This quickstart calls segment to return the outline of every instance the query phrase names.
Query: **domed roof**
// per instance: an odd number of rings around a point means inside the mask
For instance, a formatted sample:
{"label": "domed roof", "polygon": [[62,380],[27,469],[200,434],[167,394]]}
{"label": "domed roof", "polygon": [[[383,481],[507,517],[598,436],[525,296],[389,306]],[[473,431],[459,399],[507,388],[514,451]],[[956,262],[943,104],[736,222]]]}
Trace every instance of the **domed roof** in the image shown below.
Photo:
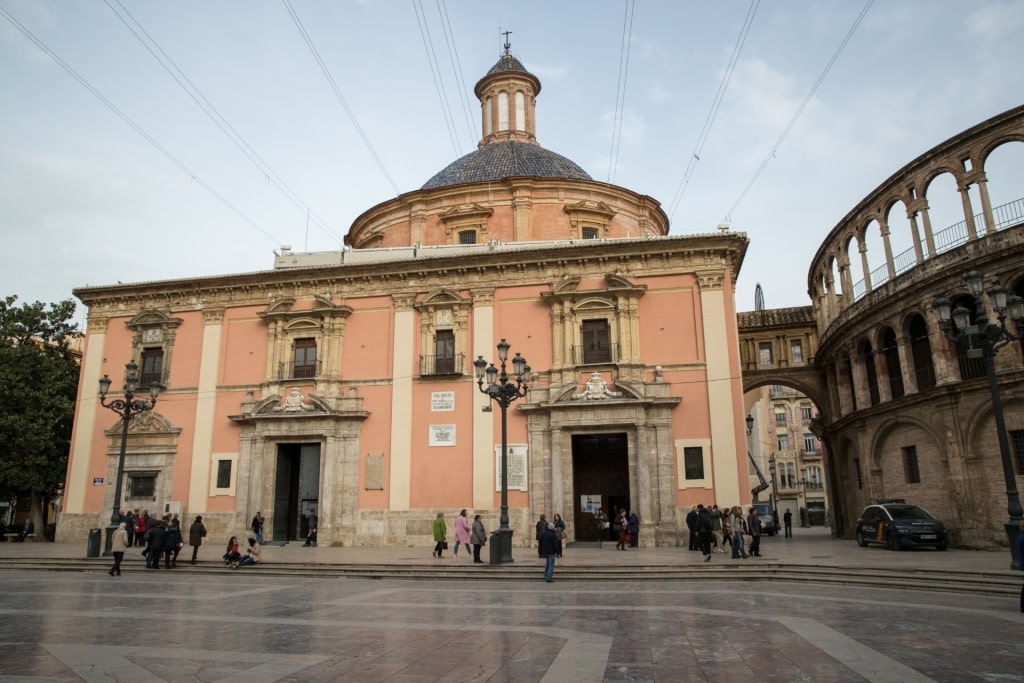
{"label": "domed roof", "polygon": [[580,166],[568,159],[535,144],[512,141],[504,141],[488,144],[460,158],[432,177],[421,189],[425,190],[467,183],[502,180],[506,178],[523,176],[587,180],[593,180]]}

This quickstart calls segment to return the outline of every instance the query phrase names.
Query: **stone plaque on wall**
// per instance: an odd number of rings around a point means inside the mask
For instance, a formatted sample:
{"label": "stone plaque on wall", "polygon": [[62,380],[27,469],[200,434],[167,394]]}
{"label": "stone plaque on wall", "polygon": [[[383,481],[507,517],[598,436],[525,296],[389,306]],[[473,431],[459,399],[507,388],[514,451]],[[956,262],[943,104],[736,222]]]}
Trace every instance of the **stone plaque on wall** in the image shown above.
{"label": "stone plaque on wall", "polygon": [[365,463],[364,486],[365,490],[384,490],[384,454],[367,454]]}
{"label": "stone plaque on wall", "polygon": [[455,435],[456,429],[454,424],[446,425],[429,425],[429,436],[428,445],[432,447],[448,447],[456,445]]}
{"label": "stone plaque on wall", "polygon": [[[508,444],[507,476],[508,480],[508,489],[527,491],[527,444]],[[501,491],[501,461],[502,449],[500,444],[495,447],[495,473],[496,491]]]}

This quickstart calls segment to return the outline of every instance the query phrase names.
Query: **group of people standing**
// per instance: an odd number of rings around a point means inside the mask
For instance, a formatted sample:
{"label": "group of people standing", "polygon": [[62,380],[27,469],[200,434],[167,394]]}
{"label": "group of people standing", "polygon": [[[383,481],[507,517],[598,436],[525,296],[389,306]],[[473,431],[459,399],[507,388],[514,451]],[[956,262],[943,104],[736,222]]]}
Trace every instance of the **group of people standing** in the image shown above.
{"label": "group of people standing", "polygon": [[[146,559],[146,568],[159,570],[162,559],[165,570],[177,567],[177,559],[184,544],[180,523],[176,515],[168,515],[158,520],[150,517],[146,511],[143,515],[123,515],[111,538],[111,551],[115,562],[107,573],[111,576],[120,576],[124,554],[137,543],[145,546],[142,554]],[[197,516],[189,531],[189,543],[193,548],[191,563],[196,565],[198,549],[206,532],[201,516]],[[137,525],[140,521],[148,527],[142,532]]]}
{"label": "group of people standing", "polygon": [[756,508],[750,506],[745,516],[742,507],[736,506],[722,510],[716,504],[707,509],[703,504],[698,504],[686,515],[686,522],[689,533],[689,550],[702,552],[705,563],[710,561],[714,549],[724,554],[728,546],[731,550],[731,557],[735,559],[744,559],[761,556],[760,549],[761,525]]}
{"label": "group of people standing", "polygon": [[[484,563],[480,558],[480,551],[487,541],[486,531],[482,521],[482,516],[478,514],[474,516],[473,522],[469,523],[467,509],[462,509],[456,517],[455,522],[455,541],[453,551],[453,557],[458,558],[460,545],[465,546],[465,554],[467,558],[472,557],[473,563]],[[442,558],[444,550],[448,549],[447,526],[443,512],[438,512],[433,524],[433,536],[435,543],[432,556],[436,558]],[[470,555],[470,546],[472,546],[472,555]]]}

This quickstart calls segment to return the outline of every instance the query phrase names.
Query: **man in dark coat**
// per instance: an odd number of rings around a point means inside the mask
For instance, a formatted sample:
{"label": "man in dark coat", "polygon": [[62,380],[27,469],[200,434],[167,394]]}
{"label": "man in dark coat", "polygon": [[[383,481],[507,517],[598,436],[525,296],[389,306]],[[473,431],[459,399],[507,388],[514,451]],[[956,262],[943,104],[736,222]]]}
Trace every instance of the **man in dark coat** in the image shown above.
{"label": "man in dark coat", "polygon": [[701,504],[697,505],[697,520],[696,524],[698,537],[698,546],[704,557],[704,562],[709,562],[711,558],[711,542],[713,535],[713,524],[710,511]]}
{"label": "man in dark coat", "polygon": [[697,519],[698,515],[696,506],[694,506],[686,516],[685,520],[689,533],[689,550],[692,551],[699,550],[697,535]]}
{"label": "man in dark coat", "polygon": [[539,551],[541,556],[546,558],[545,575],[545,581],[549,583],[553,581],[553,574],[556,557],[562,555],[562,545],[560,537],[555,531],[555,527],[553,523],[549,523],[541,534],[539,541]]}
{"label": "man in dark coat", "polygon": [[159,561],[163,554],[165,541],[166,532],[165,523],[161,521],[154,524],[155,525],[146,532],[147,547],[147,558],[146,569],[159,569]]}
{"label": "man in dark coat", "polygon": [[202,516],[197,516],[189,529],[189,544],[193,547],[191,563],[196,565],[198,549],[202,543],[202,539],[206,536],[207,531],[202,522]]}

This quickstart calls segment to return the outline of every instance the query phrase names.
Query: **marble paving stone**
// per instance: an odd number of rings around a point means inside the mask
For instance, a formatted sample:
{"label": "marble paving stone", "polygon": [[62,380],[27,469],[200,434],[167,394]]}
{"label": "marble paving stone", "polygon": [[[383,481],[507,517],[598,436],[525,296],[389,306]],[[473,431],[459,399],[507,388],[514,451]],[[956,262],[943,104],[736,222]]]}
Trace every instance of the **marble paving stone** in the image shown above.
{"label": "marble paving stone", "polygon": [[429,581],[260,577],[259,571],[202,578],[137,572],[114,581],[94,573],[8,571],[3,574],[8,590],[0,595],[0,682],[119,681],[375,682],[402,683],[465,681],[571,683],[594,681],[801,682],[1024,681],[1024,617],[1005,598],[860,588],[753,582],[719,585],[680,582],[631,583],[626,591],[566,582],[554,593],[542,582],[500,581],[463,584]]}

